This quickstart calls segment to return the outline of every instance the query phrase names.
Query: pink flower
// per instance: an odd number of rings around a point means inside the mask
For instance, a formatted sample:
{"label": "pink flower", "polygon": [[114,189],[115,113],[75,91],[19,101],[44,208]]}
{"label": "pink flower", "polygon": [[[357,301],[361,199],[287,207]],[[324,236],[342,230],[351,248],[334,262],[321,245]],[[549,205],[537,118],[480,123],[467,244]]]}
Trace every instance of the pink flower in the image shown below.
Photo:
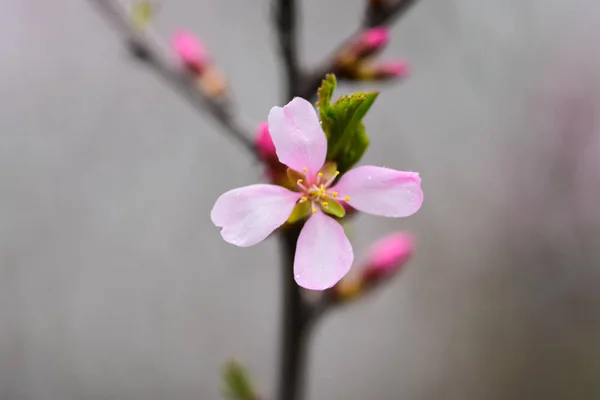
{"label": "pink flower", "polygon": [[195,36],[193,33],[186,31],[177,31],[172,35],[171,42],[171,47],[187,67],[198,73],[202,72],[208,61],[207,54],[203,45]]}
{"label": "pink flower", "polygon": [[421,207],[423,196],[418,173],[397,171],[392,169],[372,166],[363,166],[348,171],[333,185],[338,173],[326,168],[327,139],[321,127],[316,111],[309,102],[301,98],[295,98],[284,107],[272,107],[267,121],[279,161],[298,174],[297,189],[293,191],[280,186],[265,184],[256,184],[228,191],[218,198],[211,212],[211,219],[216,226],[222,228],[221,233],[224,240],[232,244],[243,247],[251,246],[262,241],[287,220],[297,203],[309,203],[312,212],[302,229],[298,239],[294,263],[294,275],[297,283],[306,289],[323,290],[333,286],[350,270],[354,257],[352,247],[338,221],[326,214],[342,201],[358,210],[376,215],[391,217],[405,217],[413,214]]}
{"label": "pink flower", "polygon": [[364,278],[368,281],[380,280],[392,275],[401,269],[414,253],[415,248],[413,236],[407,233],[395,233],[381,239],[372,246],[366,261],[366,267],[363,273]]}

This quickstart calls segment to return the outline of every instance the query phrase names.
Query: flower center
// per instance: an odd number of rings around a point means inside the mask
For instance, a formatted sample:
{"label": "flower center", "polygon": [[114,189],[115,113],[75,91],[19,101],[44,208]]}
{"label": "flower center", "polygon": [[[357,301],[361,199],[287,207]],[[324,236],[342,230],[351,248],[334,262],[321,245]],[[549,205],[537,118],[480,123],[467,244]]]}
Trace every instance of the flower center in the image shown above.
{"label": "flower center", "polygon": [[330,201],[336,202],[337,201],[350,201],[350,196],[340,196],[338,192],[330,190],[330,186],[339,174],[339,171],[335,171],[330,177],[325,177],[323,172],[318,173],[315,181],[311,183],[306,178],[307,168],[303,168],[303,175],[305,179],[298,179],[296,183],[301,192],[304,194],[299,201],[299,203],[310,202],[311,204],[311,211],[315,213],[319,207],[325,210],[330,206]]}

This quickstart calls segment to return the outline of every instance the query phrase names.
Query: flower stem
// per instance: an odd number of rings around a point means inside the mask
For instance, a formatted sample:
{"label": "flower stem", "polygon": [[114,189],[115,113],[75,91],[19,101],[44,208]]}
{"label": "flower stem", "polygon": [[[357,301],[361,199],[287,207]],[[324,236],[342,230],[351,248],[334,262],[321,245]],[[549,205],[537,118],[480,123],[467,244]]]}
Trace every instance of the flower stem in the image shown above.
{"label": "flower stem", "polygon": [[279,372],[277,400],[299,400],[303,399],[303,394],[307,355],[307,345],[309,333],[307,317],[308,308],[302,296],[301,289],[294,280],[293,269],[293,264],[297,240],[302,224],[297,224],[288,230],[284,231],[280,237],[282,248],[282,266],[283,288],[282,331]]}

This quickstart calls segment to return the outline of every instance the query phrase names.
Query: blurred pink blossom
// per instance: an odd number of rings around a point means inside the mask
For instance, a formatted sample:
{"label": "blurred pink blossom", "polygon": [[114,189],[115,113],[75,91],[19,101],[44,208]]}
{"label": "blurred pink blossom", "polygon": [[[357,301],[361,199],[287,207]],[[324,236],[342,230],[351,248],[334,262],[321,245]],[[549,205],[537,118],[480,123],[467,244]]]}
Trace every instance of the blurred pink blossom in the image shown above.
{"label": "blurred pink blossom", "polygon": [[200,40],[191,32],[181,30],[173,33],[171,40],[171,47],[184,63],[190,69],[197,73],[201,73],[204,69],[208,62],[208,58],[206,50]]}
{"label": "blurred pink blossom", "polygon": [[415,245],[413,236],[408,233],[400,233],[392,234],[381,239],[372,246],[366,261],[366,267],[363,273],[364,279],[369,281],[378,280],[388,277],[399,271],[413,255],[415,250]]}

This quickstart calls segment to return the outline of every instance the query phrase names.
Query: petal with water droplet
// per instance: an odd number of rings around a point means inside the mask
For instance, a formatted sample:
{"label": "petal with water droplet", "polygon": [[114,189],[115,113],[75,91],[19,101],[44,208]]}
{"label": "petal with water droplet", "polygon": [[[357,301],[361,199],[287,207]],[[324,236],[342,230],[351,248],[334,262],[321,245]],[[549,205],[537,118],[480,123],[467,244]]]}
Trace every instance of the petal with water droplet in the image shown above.
{"label": "petal with water droplet", "polygon": [[251,246],[262,241],[287,220],[301,194],[276,185],[257,184],[231,190],[220,196],[217,200],[211,212],[212,222],[217,226],[222,228],[221,233],[224,240],[232,244],[242,247]]}
{"label": "petal with water droplet", "polygon": [[294,274],[296,282],[304,288],[314,290],[323,290],[331,287],[347,274],[352,264],[354,257],[352,247],[341,225],[334,219],[319,211],[309,218],[299,235],[294,263]]}
{"label": "petal with water droplet", "polygon": [[348,204],[357,210],[371,214],[389,217],[404,217],[412,215],[419,210],[423,201],[423,193],[421,187],[421,180],[418,173],[393,170],[388,168],[372,166],[362,166],[351,170],[344,174],[337,185],[332,190],[339,192],[340,198],[350,197]]}

